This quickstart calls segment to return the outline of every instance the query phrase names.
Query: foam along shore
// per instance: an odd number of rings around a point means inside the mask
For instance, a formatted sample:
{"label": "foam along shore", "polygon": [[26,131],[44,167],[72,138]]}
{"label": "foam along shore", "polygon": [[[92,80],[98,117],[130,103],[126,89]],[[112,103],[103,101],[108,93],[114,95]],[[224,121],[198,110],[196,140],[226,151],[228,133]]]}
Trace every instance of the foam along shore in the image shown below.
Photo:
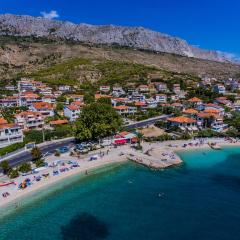
{"label": "foam along shore", "polygon": [[[11,204],[16,205],[20,199],[24,198],[31,194],[49,186],[53,185],[68,178],[82,173],[89,174],[91,170],[102,167],[112,164],[119,163],[126,161],[128,159],[123,155],[120,156],[120,152],[124,149],[115,149],[115,151],[111,151],[107,156],[107,153],[104,157],[100,157],[93,161],[89,161],[89,155],[88,157],[76,160],[77,158],[73,160],[73,157],[67,156],[62,155],[62,157],[58,157],[59,160],[64,159],[66,162],[64,168],[69,168],[68,162],[71,158],[71,161],[76,161],[79,165],[79,166],[64,172],[59,171],[59,174],[54,176],[52,173],[54,169],[49,167],[45,170],[37,174],[37,173],[26,176],[21,176],[16,179],[15,180],[16,185],[11,185],[4,187],[0,187],[0,209],[6,206]],[[18,189],[18,185],[27,178],[31,179],[32,184],[24,189]],[[35,180],[37,176],[41,176],[49,174],[49,177],[41,177],[41,181],[37,181]],[[7,191],[10,195],[4,199],[1,195]],[[50,156],[50,162],[56,160],[56,156]]]}
{"label": "foam along shore", "polygon": [[[215,142],[220,146],[240,146],[240,142],[230,139],[206,139],[203,141],[198,140],[186,141],[174,141],[150,143],[142,143],[143,149],[142,151],[137,151],[133,149],[128,145],[120,146],[122,147],[104,149],[105,154],[93,161],[89,161],[89,156],[79,159],[75,157],[69,156],[69,153],[58,157],[52,155],[47,158],[47,162],[50,163],[55,161],[64,159],[66,168],[70,167],[67,162],[72,161],[78,162],[79,166],[68,171],[60,172],[59,175],[53,176],[53,168],[47,168],[43,171],[37,174],[32,174],[28,176],[21,176],[16,179],[15,180],[16,185],[11,185],[0,187],[0,209],[9,204],[16,204],[20,198],[21,199],[32,193],[39,191],[39,190],[81,173],[87,173],[91,170],[109,165],[110,164],[119,163],[131,160],[139,164],[155,169],[159,169],[177,165],[183,162],[177,154],[178,151],[185,151],[204,148],[210,149],[208,142]],[[21,190],[18,189],[18,185],[26,179],[27,177],[34,183],[25,189]],[[40,182],[35,180],[35,176],[41,176],[43,175],[50,175],[47,177],[42,177]],[[7,197],[3,199],[2,194],[7,192],[11,195]],[[90,155],[96,155],[100,156],[97,152]],[[2,180],[0,177],[0,183]]]}
{"label": "foam along shore", "polygon": [[[89,171],[98,168],[103,167],[110,164],[118,163],[130,160],[144,165],[148,167],[157,169],[164,168],[181,163],[182,162],[178,156],[171,151],[164,151],[160,145],[156,145],[156,149],[152,149],[150,144],[143,143],[144,147],[148,151],[137,151],[132,148],[128,145],[121,146],[116,148],[109,148],[105,149],[100,152],[96,152],[82,158],[78,159],[77,157],[69,156],[69,153],[61,155],[59,158],[53,155],[47,157],[46,161],[47,161],[49,165],[57,161],[63,162],[65,166],[58,167],[59,175],[54,175],[55,168],[49,167],[38,173],[25,176],[21,176],[16,179],[15,180],[16,185],[11,185],[3,187],[0,187],[0,209],[5,205],[12,204],[16,204],[18,200],[23,198],[34,192],[63,180],[65,180],[69,177],[82,173],[89,173]],[[30,179],[31,185],[24,189],[18,189],[19,184],[23,182],[26,178]],[[99,156],[94,160],[89,162],[90,156]],[[71,162],[75,162],[79,167],[72,168]],[[4,197],[1,195],[7,192],[10,196]],[[62,171],[61,173],[61,168],[67,168],[69,171]],[[35,180],[40,177],[40,181]]]}

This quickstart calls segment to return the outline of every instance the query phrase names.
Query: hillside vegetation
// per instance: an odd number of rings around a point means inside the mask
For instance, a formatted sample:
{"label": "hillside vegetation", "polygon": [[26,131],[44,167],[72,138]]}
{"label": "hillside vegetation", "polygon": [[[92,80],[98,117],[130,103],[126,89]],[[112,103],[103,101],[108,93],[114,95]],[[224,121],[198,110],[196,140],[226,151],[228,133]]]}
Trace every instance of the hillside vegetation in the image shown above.
{"label": "hillside vegetation", "polygon": [[223,63],[190,58],[172,54],[162,53],[124,48],[117,46],[93,45],[42,39],[30,38],[0,37],[0,79],[2,83],[5,80],[7,84],[10,79],[15,79],[24,76],[30,76],[51,84],[64,84],[77,85],[85,82],[114,84],[115,83],[125,83],[130,82],[143,83],[147,81],[149,74],[157,74],[159,80],[198,80],[198,76],[210,76],[220,78],[233,77],[240,76],[240,66],[228,63]]}

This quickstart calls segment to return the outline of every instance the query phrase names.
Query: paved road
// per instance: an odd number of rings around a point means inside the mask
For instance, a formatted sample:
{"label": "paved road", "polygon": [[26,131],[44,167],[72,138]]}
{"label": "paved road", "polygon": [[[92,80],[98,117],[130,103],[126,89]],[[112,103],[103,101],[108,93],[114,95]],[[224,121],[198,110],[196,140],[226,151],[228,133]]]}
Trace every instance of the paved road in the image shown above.
{"label": "paved road", "polygon": [[[59,142],[53,143],[51,143],[51,144],[39,147],[42,153],[45,154],[47,153],[52,154],[55,152],[56,148],[58,148],[64,146],[73,146],[74,142],[74,140],[70,139]],[[18,165],[27,161],[31,161],[32,157],[30,153],[31,152],[25,152],[18,154],[18,155],[8,159],[9,164],[13,167]]]}
{"label": "paved road", "polygon": [[161,116],[145,120],[135,123],[127,125],[126,128],[127,129],[132,130],[130,129],[140,128],[150,125],[151,125],[157,122],[157,121],[166,119],[170,117],[170,115],[161,115]]}
{"label": "paved road", "polygon": [[[69,139],[59,142],[55,143],[51,143],[51,144],[39,147],[43,155],[47,153],[49,154],[53,154],[57,148],[64,146],[73,146],[75,140]],[[32,158],[30,152],[23,152],[11,157],[7,160],[12,167],[16,166],[22,163],[29,161],[31,161]],[[130,130],[132,129],[144,127],[155,123],[160,120],[163,120],[169,117],[169,115],[161,115],[161,116],[149,119],[132,124],[129,124],[129,125],[125,127]]]}

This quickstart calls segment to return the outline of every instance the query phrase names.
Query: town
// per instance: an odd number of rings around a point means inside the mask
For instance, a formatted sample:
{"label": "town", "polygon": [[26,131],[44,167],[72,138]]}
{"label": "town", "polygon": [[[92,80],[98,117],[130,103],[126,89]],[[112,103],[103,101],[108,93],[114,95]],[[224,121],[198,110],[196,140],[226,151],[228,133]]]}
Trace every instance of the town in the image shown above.
{"label": "town", "polygon": [[[125,125],[165,114],[169,117],[155,124],[164,130],[165,135],[178,136],[182,134],[186,134],[190,137],[200,133],[204,134],[204,130],[208,130],[208,133],[225,133],[229,132],[234,133],[234,126],[228,123],[236,116],[240,109],[240,96],[238,92],[240,89],[240,84],[237,80],[230,79],[223,81],[218,81],[217,79],[205,77],[194,88],[194,92],[191,86],[189,88],[180,84],[173,84],[170,86],[165,82],[156,81],[157,76],[150,76],[149,85],[140,85],[135,88],[124,89],[120,86],[99,86],[99,90],[95,93],[93,101],[97,101],[100,99],[108,99],[112,106],[112,108],[124,118]],[[84,94],[76,94],[77,90],[71,86],[63,85],[51,87],[44,83],[33,79],[23,78],[15,85],[9,85],[5,86],[6,92],[15,92],[11,95],[1,95],[0,104],[1,109],[0,128],[1,132],[0,137],[0,149],[13,144],[22,143],[25,137],[31,135],[31,131],[36,130],[41,130],[40,133],[44,136],[44,131],[53,130],[59,126],[73,124],[79,117],[86,104]]]}

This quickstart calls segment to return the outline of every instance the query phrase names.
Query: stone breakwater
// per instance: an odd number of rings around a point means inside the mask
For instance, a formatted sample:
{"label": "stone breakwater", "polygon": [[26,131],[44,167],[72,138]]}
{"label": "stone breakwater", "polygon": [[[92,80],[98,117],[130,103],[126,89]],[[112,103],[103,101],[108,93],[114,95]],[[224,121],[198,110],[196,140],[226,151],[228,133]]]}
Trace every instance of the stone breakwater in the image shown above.
{"label": "stone breakwater", "polygon": [[151,149],[144,153],[134,151],[134,152],[126,154],[126,157],[130,160],[142,165],[146,166],[153,169],[159,169],[166,168],[171,166],[178,165],[182,163],[182,161],[174,152],[170,151],[166,151],[153,148],[155,149]]}

